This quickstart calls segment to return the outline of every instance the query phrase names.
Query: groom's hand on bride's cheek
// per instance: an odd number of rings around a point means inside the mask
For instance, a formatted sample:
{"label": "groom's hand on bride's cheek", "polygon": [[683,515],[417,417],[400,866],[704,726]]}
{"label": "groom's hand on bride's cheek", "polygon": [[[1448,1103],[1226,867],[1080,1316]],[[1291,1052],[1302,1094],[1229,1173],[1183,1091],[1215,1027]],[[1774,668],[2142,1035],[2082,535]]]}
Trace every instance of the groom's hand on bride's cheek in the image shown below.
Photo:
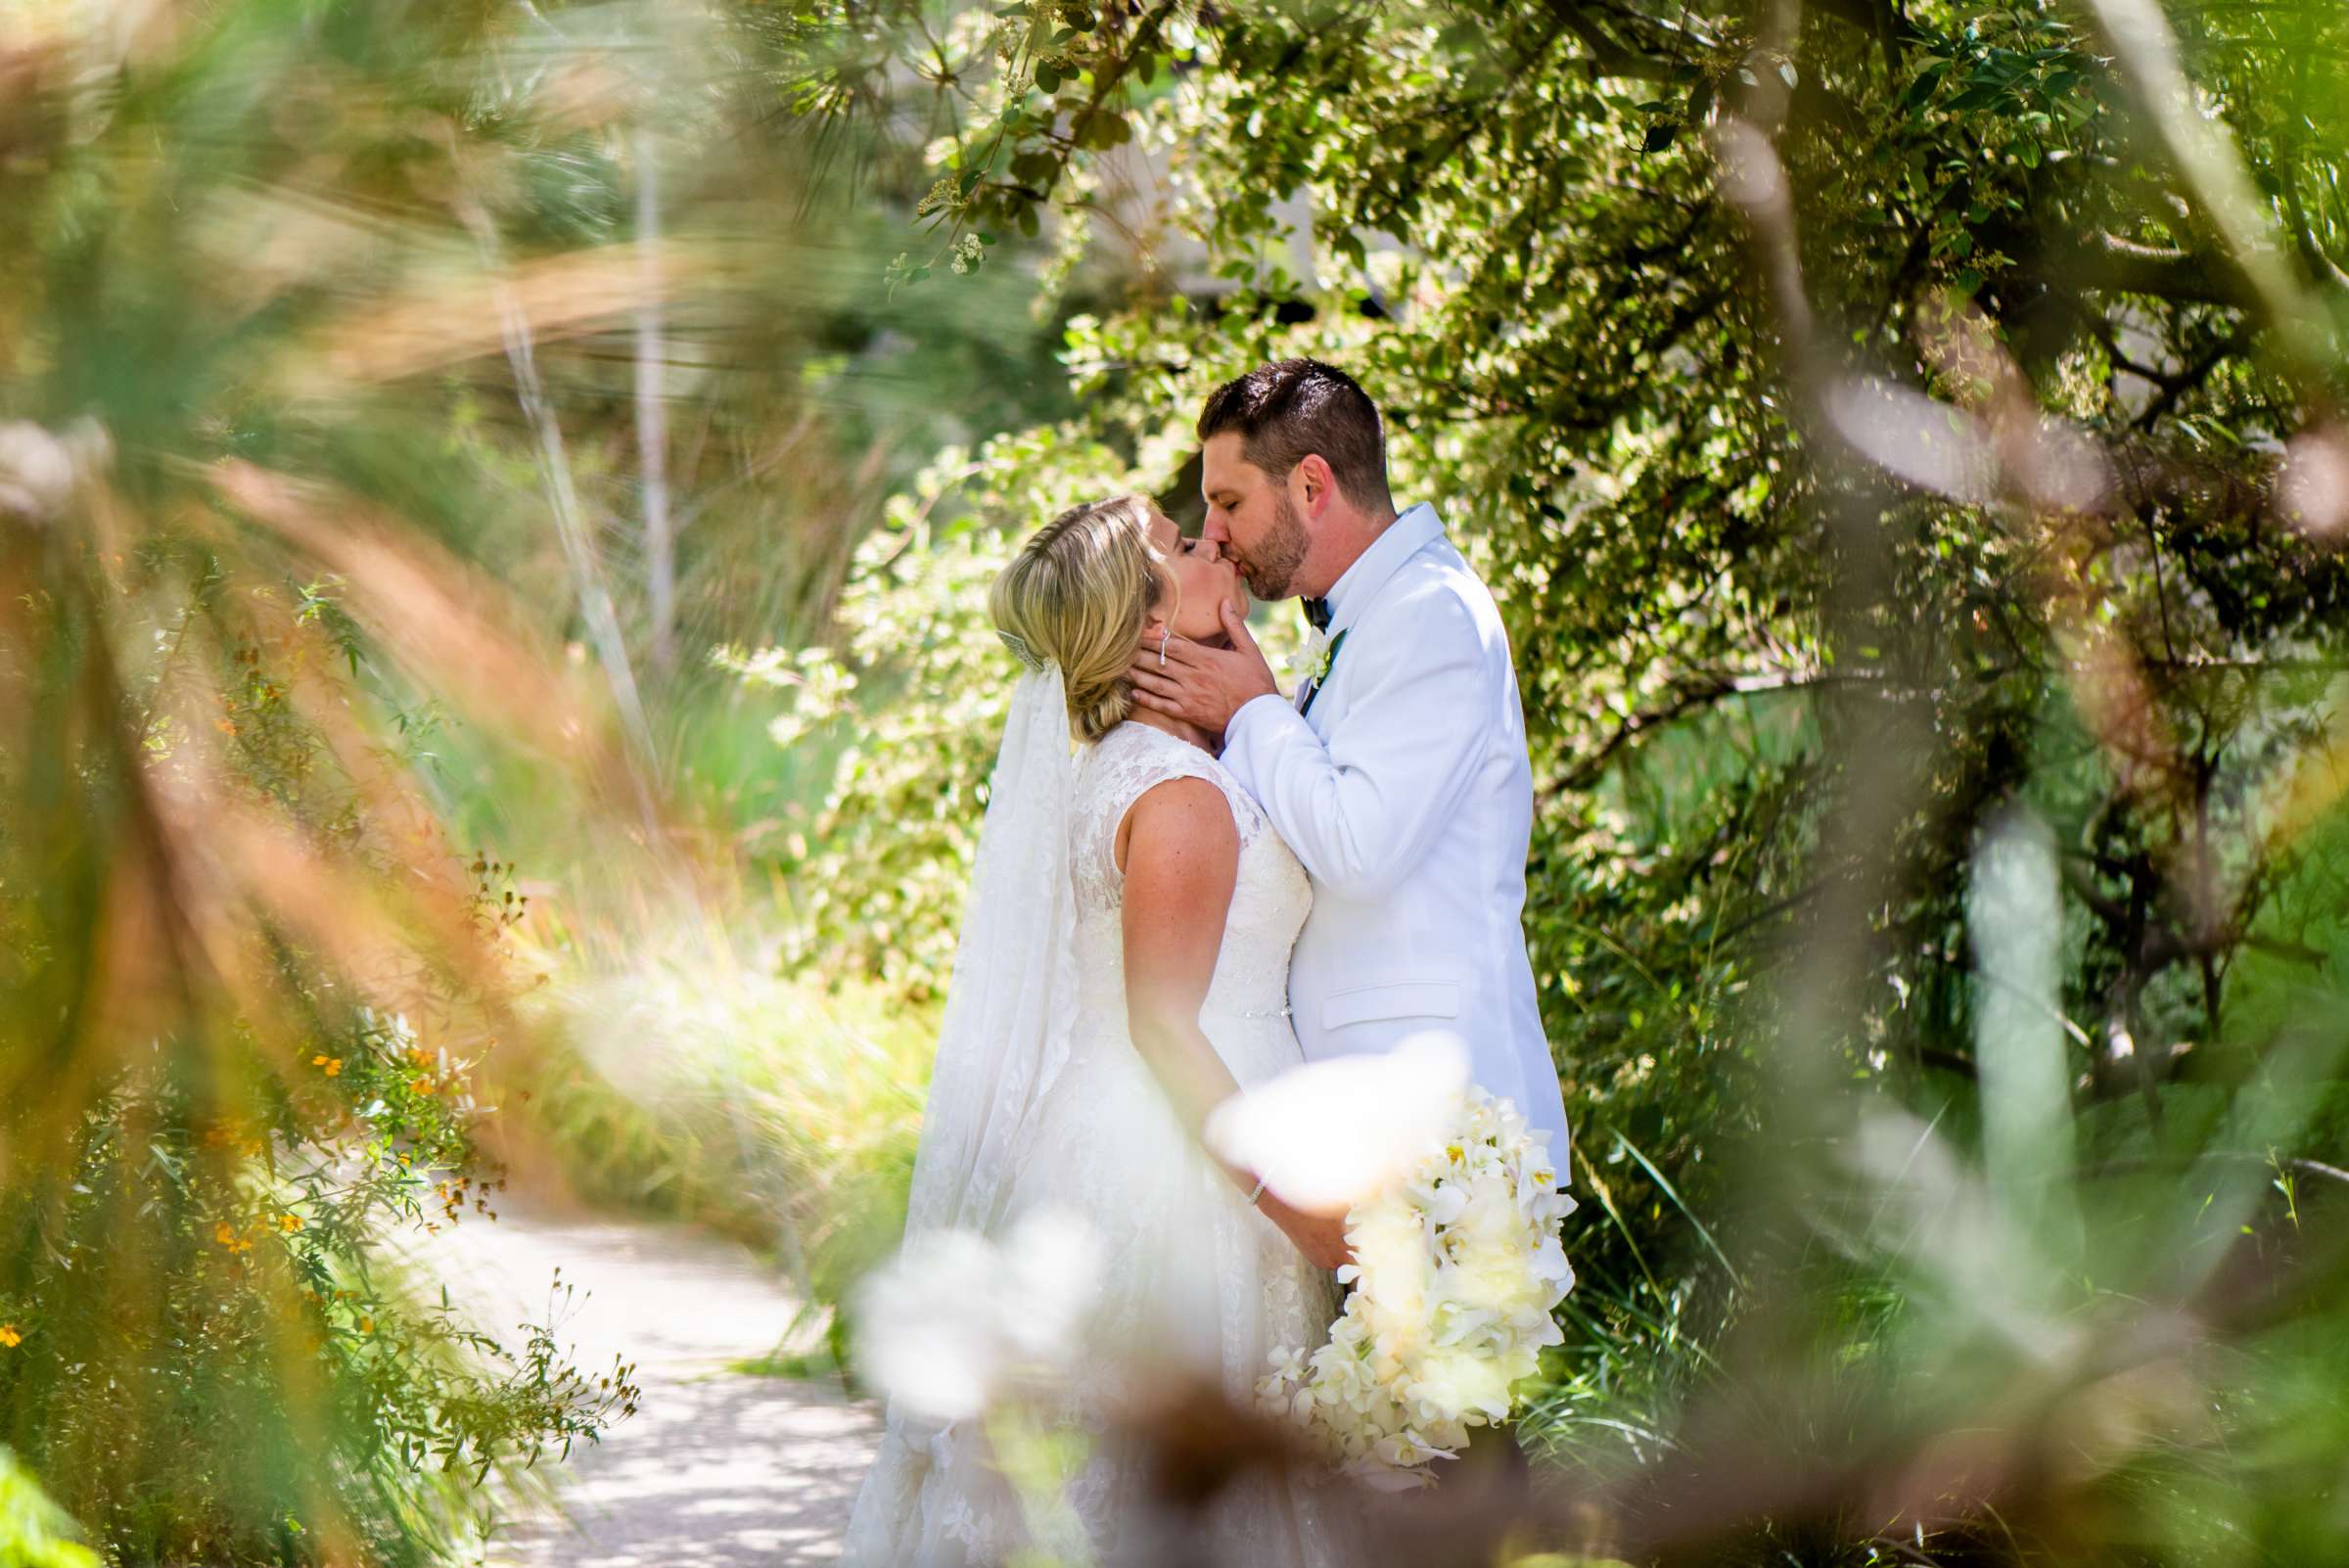
{"label": "groom's hand on bride's cheek", "polygon": [[1137,705],[1181,718],[1220,735],[1239,709],[1259,696],[1278,694],[1273,674],[1237,610],[1226,603],[1221,610],[1222,624],[1233,646],[1223,650],[1183,639],[1172,639],[1165,647],[1145,646],[1130,666]]}

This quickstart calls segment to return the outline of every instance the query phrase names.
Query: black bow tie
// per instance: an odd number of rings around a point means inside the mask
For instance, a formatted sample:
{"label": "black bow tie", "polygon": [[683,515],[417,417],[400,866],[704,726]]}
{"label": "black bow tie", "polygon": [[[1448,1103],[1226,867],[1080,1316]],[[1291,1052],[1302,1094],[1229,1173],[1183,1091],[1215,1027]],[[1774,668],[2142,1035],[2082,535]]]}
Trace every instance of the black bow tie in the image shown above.
{"label": "black bow tie", "polygon": [[1331,615],[1327,599],[1318,597],[1308,597],[1301,600],[1303,611],[1310,624],[1315,629],[1326,630],[1330,623]]}

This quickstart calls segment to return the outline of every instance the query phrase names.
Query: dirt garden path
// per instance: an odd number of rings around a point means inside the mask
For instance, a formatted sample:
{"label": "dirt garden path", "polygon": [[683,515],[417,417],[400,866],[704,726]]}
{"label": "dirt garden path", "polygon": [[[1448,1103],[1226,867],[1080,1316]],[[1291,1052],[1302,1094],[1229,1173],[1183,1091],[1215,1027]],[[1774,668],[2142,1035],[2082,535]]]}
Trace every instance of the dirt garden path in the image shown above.
{"label": "dirt garden path", "polygon": [[744,1249],[694,1231],[511,1204],[494,1223],[469,1221],[422,1244],[416,1260],[477,1311],[479,1323],[506,1338],[520,1320],[544,1320],[553,1273],[577,1286],[556,1336],[582,1369],[598,1373],[619,1354],[638,1362],[642,1407],[596,1447],[580,1447],[564,1467],[563,1517],[522,1520],[488,1547],[489,1568],[776,1568],[837,1561],[849,1508],[877,1440],[878,1419],[869,1406],[847,1401],[837,1384],[739,1373],[726,1364],[775,1350],[798,1305],[781,1282]]}

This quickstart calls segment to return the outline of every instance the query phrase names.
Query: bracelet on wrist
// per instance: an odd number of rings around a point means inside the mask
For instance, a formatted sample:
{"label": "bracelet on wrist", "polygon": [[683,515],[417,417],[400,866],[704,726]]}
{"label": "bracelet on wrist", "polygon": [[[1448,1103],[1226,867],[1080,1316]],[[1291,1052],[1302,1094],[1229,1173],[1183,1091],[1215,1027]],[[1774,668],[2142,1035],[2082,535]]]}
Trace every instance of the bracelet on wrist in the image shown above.
{"label": "bracelet on wrist", "polygon": [[1261,1197],[1266,1189],[1266,1181],[1261,1176],[1249,1193],[1247,1201],[1253,1206],[1259,1206]]}

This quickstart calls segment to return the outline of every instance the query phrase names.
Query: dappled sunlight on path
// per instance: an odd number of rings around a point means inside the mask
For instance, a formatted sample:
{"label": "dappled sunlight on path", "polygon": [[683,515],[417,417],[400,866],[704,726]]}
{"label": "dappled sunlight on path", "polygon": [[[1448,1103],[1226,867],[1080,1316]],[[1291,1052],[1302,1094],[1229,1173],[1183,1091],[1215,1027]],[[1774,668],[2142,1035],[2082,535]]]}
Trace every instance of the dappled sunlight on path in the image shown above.
{"label": "dappled sunlight on path", "polygon": [[564,1467],[564,1518],[522,1520],[488,1549],[491,1568],[746,1568],[837,1561],[849,1508],[877,1440],[878,1421],[870,1407],[847,1400],[837,1384],[747,1375],[727,1370],[728,1362],[773,1352],[793,1319],[797,1304],[771,1271],[741,1248],[685,1229],[569,1216],[509,1203],[495,1223],[471,1221],[418,1247],[415,1260],[475,1309],[481,1325],[510,1340],[523,1317],[544,1319],[554,1271],[576,1286],[557,1334],[583,1371],[607,1369],[616,1355],[637,1361],[642,1407],[597,1447],[581,1447]]}

